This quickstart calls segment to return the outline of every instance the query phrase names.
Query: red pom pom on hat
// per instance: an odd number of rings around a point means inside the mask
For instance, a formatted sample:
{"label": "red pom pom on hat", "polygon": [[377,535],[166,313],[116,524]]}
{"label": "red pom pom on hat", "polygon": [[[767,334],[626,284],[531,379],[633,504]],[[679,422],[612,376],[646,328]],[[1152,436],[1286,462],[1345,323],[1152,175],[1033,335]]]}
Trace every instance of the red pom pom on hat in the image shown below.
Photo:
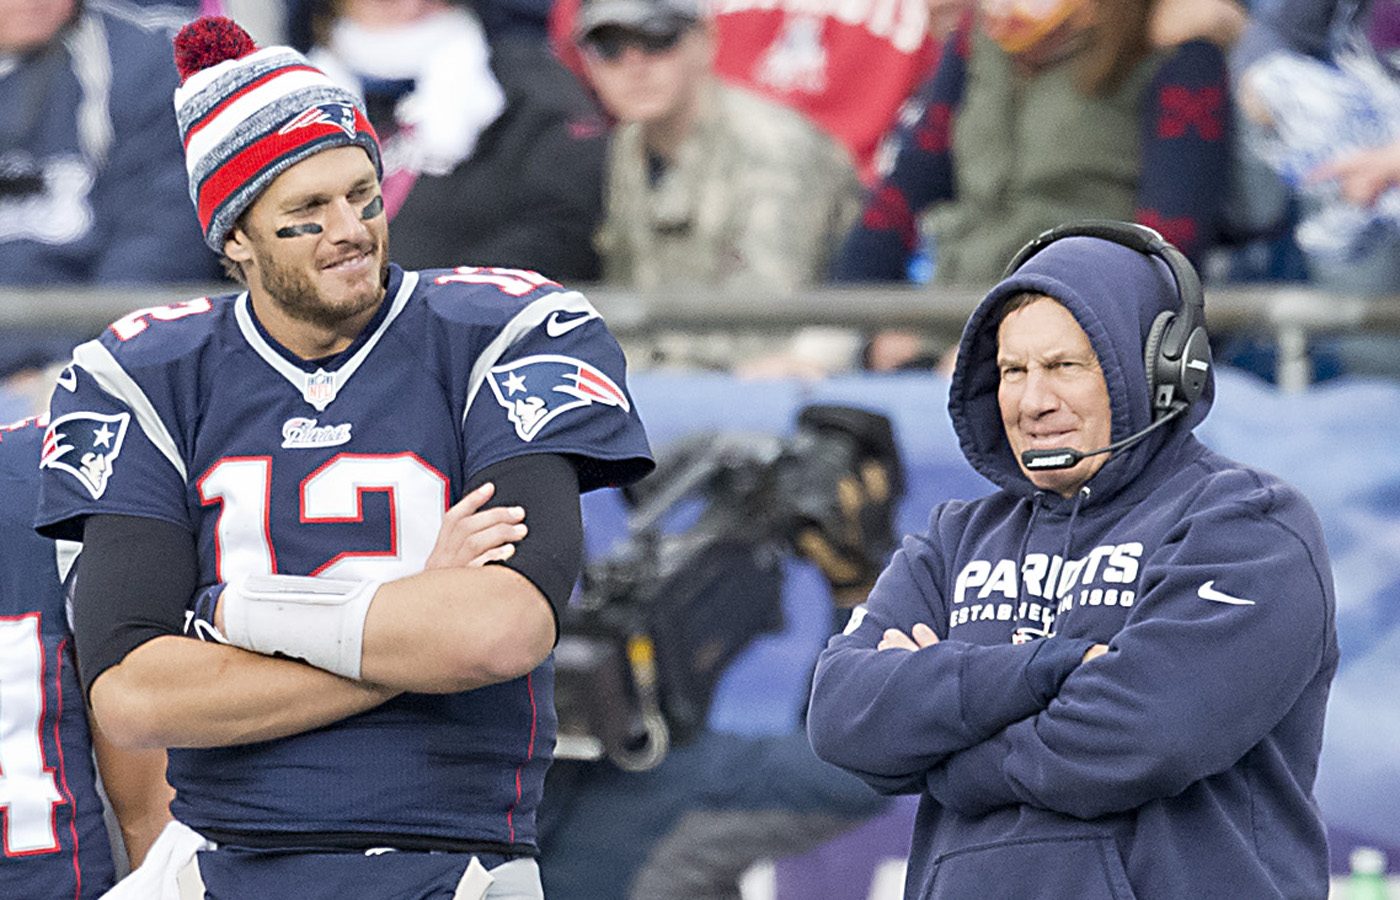
{"label": "red pom pom on hat", "polygon": [[184,26],[174,38],[174,56],[182,83],[195,73],[228,60],[238,59],[254,52],[258,49],[250,35],[234,21],[225,17],[201,17]]}

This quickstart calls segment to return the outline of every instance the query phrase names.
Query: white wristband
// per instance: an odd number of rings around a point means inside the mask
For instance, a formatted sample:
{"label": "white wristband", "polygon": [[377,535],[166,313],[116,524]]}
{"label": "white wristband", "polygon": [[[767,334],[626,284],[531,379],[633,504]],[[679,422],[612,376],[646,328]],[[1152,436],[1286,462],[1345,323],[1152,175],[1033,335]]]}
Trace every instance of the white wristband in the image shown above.
{"label": "white wristband", "polygon": [[232,645],[267,655],[279,654],[299,659],[321,669],[350,678],[360,677],[364,624],[371,601],[381,582],[284,575],[257,575],[231,579],[221,596],[225,636]]}

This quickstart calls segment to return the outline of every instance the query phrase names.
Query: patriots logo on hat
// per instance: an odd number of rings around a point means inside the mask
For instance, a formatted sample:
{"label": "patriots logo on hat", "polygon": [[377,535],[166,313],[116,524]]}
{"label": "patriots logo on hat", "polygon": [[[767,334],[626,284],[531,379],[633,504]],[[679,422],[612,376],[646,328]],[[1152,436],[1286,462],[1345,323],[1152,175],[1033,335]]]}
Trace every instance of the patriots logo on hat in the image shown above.
{"label": "patriots logo on hat", "polygon": [[318,124],[328,124],[338,127],[349,137],[353,138],[356,134],[355,115],[355,108],[349,104],[334,102],[328,102],[311,107],[294,117],[279,129],[278,133],[284,135],[296,130]]}
{"label": "patriots logo on hat", "polygon": [[570,356],[546,354],[526,357],[510,364],[494,367],[488,371],[488,380],[499,404],[507,410],[507,414],[521,440],[529,442],[552,420],[569,410],[598,403],[630,411],[630,404],[624,392],[609,377],[592,365]]}
{"label": "patriots logo on hat", "polygon": [[75,412],[60,417],[51,422],[43,440],[40,467],[61,470],[73,475],[95,499],[102,497],[112,472],[112,466],[120,453],[130,418],[129,412],[112,415],[88,412]]}

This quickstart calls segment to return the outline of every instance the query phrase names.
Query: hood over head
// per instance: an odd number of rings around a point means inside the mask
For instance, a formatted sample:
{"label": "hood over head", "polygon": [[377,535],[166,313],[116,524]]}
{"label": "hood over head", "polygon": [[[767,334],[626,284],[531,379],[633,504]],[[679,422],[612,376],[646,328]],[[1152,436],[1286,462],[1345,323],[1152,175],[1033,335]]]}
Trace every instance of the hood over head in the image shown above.
{"label": "hood over head", "polygon": [[[1113,442],[1121,440],[1153,423],[1143,350],[1147,335],[1160,312],[1180,309],[1178,290],[1166,261],[1100,237],[1072,236],[1053,241],[992,288],[971,315],[963,331],[950,390],[949,411],[965,457],[977,471],[1008,492],[1029,496],[1037,490],[1020,468],[1007,440],[998,403],[997,332],[1002,308],[1009,299],[1024,292],[1046,295],[1066,307],[1085,331],[1101,365],[1110,398]],[[1183,440],[1206,415],[1214,398],[1213,370],[1202,394],[1181,417],[1128,448],[1116,452],[1088,482],[1097,500],[1115,493],[1139,475],[1153,456],[1170,442]]]}

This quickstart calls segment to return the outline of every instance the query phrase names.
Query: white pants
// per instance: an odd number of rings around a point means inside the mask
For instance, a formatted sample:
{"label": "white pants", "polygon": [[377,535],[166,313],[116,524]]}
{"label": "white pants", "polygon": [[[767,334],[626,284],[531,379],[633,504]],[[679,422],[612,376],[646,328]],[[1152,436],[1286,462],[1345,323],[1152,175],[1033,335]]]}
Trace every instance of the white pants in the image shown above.
{"label": "white pants", "polygon": [[[216,849],[214,845],[183,824],[172,820],[152,846],[143,864],[102,896],[101,900],[205,900],[204,884],[200,875],[197,855],[200,851]],[[506,862],[488,872],[474,856],[460,881],[453,900],[543,900],[543,891],[537,862],[531,858],[522,858]]]}

